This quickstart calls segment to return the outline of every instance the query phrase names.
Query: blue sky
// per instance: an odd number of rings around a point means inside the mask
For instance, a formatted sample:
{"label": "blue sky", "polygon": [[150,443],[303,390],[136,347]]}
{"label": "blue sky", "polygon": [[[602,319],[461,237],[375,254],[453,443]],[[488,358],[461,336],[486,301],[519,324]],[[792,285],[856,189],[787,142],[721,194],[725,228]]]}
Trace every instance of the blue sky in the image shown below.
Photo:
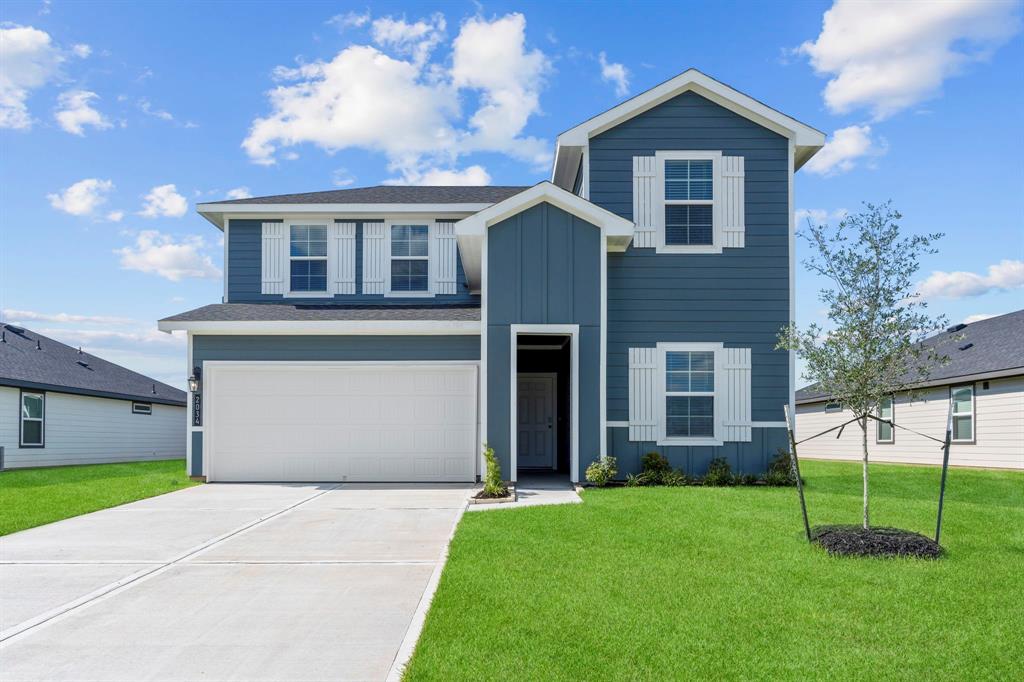
{"label": "blue sky", "polygon": [[[17,322],[181,387],[184,380],[184,341],[155,331],[155,319],[220,300],[221,234],[193,211],[196,201],[395,182],[531,184],[547,176],[557,133],[692,66],[828,133],[833,144],[797,176],[796,206],[817,219],[831,220],[867,201],[893,200],[908,231],[945,231],[939,253],[922,264],[921,285],[934,310],[956,321],[1024,308],[1024,56],[1020,3],[691,3],[653,4],[475,3],[166,3],[6,2],[0,5],[0,302],[6,321]],[[821,321],[817,281],[798,269],[798,322]]]}

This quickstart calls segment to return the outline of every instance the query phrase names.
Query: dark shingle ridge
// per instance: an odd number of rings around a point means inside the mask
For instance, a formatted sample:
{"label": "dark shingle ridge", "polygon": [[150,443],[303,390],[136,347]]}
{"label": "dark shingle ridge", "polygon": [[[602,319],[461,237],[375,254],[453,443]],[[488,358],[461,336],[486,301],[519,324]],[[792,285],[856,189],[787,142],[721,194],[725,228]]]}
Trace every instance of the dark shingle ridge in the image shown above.
{"label": "dark shingle ridge", "polygon": [[161,322],[235,322],[290,321],[480,321],[480,304],[452,304],[410,305],[400,304],[378,305],[248,303],[228,303],[224,304],[212,304],[165,318]]}
{"label": "dark shingle ridge", "polygon": [[378,185],[378,186],[265,196],[213,202],[219,204],[303,204],[396,203],[400,204],[437,203],[496,203],[527,189],[527,186],[422,186]]}
{"label": "dark shingle ridge", "polygon": [[[929,385],[949,379],[949,383],[955,383],[958,379],[974,375],[1011,370],[1019,368],[1024,375],[1024,309],[963,325],[955,325],[923,341],[926,346],[942,345],[937,349],[940,354],[948,356],[951,360],[948,364],[934,369],[928,380]],[[807,401],[828,398],[827,394],[819,390],[816,383],[796,391],[796,401]],[[948,341],[958,336],[963,338],[955,342]]]}
{"label": "dark shingle ridge", "polygon": [[186,392],[161,382],[22,327],[0,323],[4,341],[0,343],[0,385],[20,387],[176,405],[186,405]]}

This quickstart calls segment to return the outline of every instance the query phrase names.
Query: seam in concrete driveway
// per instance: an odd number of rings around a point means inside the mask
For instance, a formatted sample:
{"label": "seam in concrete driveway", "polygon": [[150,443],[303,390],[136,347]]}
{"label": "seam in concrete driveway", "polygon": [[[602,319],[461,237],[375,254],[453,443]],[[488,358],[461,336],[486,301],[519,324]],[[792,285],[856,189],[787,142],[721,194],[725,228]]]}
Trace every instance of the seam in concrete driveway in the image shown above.
{"label": "seam in concrete driveway", "polygon": [[385,682],[400,682],[405,668],[410,660],[423,629],[428,611],[438,587],[440,578],[447,561],[451,542],[456,532],[461,519],[469,505],[468,499],[462,506],[454,521],[448,537],[440,554],[408,627],[402,642],[394,658]]}
{"label": "seam in concrete driveway", "polygon": [[[143,569],[102,587],[76,599],[20,623],[0,632],[0,644],[6,644],[45,624],[61,618],[72,612],[118,593],[166,571],[175,565],[191,557],[201,554],[226,541],[293,510],[331,491],[340,488],[343,484],[339,483],[333,485],[297,502],[245,524],[227,533],[206,541],[185,551],[169,561],[157,563],[151,568]],[[124,561],[114,563],[137,564],[140,562]],[[29,564],[31,562],[9,562]]]}

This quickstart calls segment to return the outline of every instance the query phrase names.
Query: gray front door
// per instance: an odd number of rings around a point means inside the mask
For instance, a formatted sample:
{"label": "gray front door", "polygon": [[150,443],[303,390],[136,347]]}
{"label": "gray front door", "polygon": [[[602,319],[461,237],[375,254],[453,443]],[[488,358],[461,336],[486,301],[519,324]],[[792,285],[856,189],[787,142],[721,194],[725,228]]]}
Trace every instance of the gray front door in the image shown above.
{"label": "gray front door", "polygon": [[556,467],[555,447],[556,401],[556,374],[534,374],[518,374],[517,425],[517,467],[522,468],[547,468],[552,469]]}

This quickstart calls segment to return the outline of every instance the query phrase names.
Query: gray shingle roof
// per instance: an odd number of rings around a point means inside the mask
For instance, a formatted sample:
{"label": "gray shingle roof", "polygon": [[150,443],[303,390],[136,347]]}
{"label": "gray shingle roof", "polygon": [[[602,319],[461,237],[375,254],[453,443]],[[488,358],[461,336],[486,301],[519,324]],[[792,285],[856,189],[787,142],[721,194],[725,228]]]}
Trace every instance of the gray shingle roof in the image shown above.
{"label": "gray shingle roof", "polygon": [[425,204],[496,203],[529,188],[525,186],[375,186],[369,187],[255,197],[242,199],[213,202],[219,204]]}
{"label": "gray shingle roof", "polygon": [[[948,379],[950,384],[974,375],[1018,369],[1024,375],[1024,310],[1022,310],[968,324],[957,330],[958,325],[932,337],[923,343],[930,346],[941,344],[937,351],[950,358],[950,362],[933,370],[929,377],[930,384]],[[796,402],[810,402],[830,397],[813,384],[796,391]],[[962,340],[950,343],[949,338],[962,335]]]}
{"label": "gray shingle roof", "polygon": [[7,324],[0,324],[4,338],[0,345],[0,385],[48,390],[176,405],[186,405],[186,395],[183,391],[88,353],[80,353],[77,349],[27,329]]}
{"label": "gray shingle roof", "polygon": [[224,304],[213,304],[165,318],[160,322],[237,321],[459,321],[480,321],[480,305],[423,305],[419,306],[399,305],[388,305],[370,306],[365,305],[228,303]]}

